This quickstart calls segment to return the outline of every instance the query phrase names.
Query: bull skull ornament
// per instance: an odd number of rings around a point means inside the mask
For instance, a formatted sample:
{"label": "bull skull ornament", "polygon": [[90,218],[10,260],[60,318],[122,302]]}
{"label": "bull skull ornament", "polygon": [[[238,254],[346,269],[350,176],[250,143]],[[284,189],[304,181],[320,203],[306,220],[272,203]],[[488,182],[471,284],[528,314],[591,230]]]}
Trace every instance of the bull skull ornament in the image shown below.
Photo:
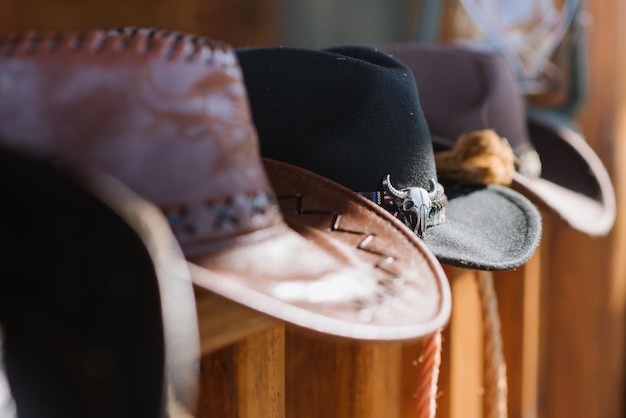
{"label": "bull skull ornament", "polygon": [[428,191],[419,187],[411,187],[400,190],[396,189],[391,183],[389,174],[383,181],[383,186],[385,190],[393,199],[405,223],[421,238],[426,229],[428,216],[433,206],[433,202],[436,198],[437,190],[437,183],[432,178],[430,181],[430,190]]}

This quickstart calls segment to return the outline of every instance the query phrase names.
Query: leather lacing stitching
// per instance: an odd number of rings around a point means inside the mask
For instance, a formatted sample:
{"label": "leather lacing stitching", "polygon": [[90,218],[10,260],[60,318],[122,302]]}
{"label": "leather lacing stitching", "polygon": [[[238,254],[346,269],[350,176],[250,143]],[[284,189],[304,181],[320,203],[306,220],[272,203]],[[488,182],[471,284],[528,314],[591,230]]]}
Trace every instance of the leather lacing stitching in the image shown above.
{"label": "leather lacing stitching", "polygon": [[99,29],[72,31],[63,30],[54,32],[40,31],[28,31],[13,34],[6,38],[0,37],[0,56],[13,56],[23,51],[26,56],[38,53],[54,53],[63,50],[78,52],[90,52],[98,54],[110,51],[121,53],[147,54],[155,53],[167,60],[173,61],[202,62],[206,64],[237,65],[232,48],[222,42],[194,35],[147,28],[124,27],[107,30]]}
{"label": "leather lacing stitching", "polygon": [[[416,410],[418,418],[434,418],[436,409],[437,386],[441,356],[441,330],[437,330],[432,334],[424,337],[422,344],[422,353],[420,357],[421,368],[420,375],[420,386],[416,388],[417,404]],[[394,257],[366,247],[375,239],[375,234],[364,231],[353,230],[340,227],[341,213],[336,211],[318,210],[304,210],[304,195],[299,194],[277,196],[278,200],[296,199],[296,215],[329,215],[331,219],[329,227],[331,231],[364,236],[356,248],[383,258],[373,266],[386,273],[391,278],[378,280],[378,284],[382,287],[389,296],[399,296],[399,291],[393,289],[393,285],[411,285],[411,281],[404,281],[401,276],[383,267],[395,261]],[[383,303],[385,299],[385,293],[378,291],[376,295],[376,303]],[[359,311],[365,308],[363,301],[357,299],[353,306]]]}
{"label": "leather lacing stitching", "polygon": [[[399,275],[388,268],[389,265],[396,261],[394,257],[377,250],[368,247],[376,237],[375,234],[363,231],[344,228],[340,226],[342,217],[340,212],[328,210],[308,210],[304,208],[305,195],[301,194],[292,194],[290,195],[281,195],[277,196],[278,201],[285,200],[294,199],[296,203],[296,209],[295,213],[298,215],[326,215],[331,217],[329,227],[332,232],[336,232],[364,236],[356,247],[356,249],[381,257],[379,261],[374,264],[375,268],[380,270],[387,274],[388,278],[379,279],[377,283],[384,289],[384,292],[377,291],[376,295],[376,303],[383,303],[386,297],[395,297],[400,295],[400,291],[394,288],[404,285],[417,285]],[[355,299],[354,304],[357,310],[363,309],[365,305],[363,301]]]}

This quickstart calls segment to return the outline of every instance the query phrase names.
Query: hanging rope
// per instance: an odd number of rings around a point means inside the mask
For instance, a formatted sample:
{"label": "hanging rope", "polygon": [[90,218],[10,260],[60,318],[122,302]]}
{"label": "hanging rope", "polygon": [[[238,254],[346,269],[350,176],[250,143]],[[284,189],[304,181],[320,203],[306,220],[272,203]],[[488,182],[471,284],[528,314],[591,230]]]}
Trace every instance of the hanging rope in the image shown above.
{"label": "hanging rope", "polygon": [[492,273],[488,271],[479,271],[477,277],[479,292],[482,308],[482,313],[484,328],[484,379],[484,418],[506,418],[508,414],[507,399],[508,391],[506,369],[501,332],[501,328],[497,300]]}
{"label": "hanging rope", "polygon": [[[470,132],[459,137],[455,145],[452,149],[435,153],[438,177],[470,184],[494,184],[509,185],[512,181],[512,176],[515,170],[515,157],[508,141],[492,130],[484,129]],[[505,359],[504,359],[500,320],[498,310],[497,297],[494,286],[492,273],[488,271],[478,271],[477,278],[483,323],[484,367],[484,418],[506,418],[508,414],[507,399],[508,391]]]}
{"label": "hanging rope", "polygon": [[418,401],[417,408],[417,418],[434,418],[436,414],[436,401],[438,389],[438,382],[441,360],[442,334],[441,330],[439,330],[431,335],[426,337],[422,342],[422,354],[419,360],[421,365],[419,373],[419,386],[417,390],[417,397]]}

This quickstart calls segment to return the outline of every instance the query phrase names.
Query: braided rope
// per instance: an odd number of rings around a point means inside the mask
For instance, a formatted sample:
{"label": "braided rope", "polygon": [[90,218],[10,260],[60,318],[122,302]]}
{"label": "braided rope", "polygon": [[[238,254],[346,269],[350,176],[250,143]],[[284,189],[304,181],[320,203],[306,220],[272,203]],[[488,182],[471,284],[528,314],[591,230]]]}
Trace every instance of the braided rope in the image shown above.
{"label": "braided rope", "polygon": [[442,334],[441,330],[439,330],[423,339],[422,344],[422,354],[419,360],[421,364],[419,375],[419,385],[417,391],[417,397],[418,401],[417,408],[417,418],[434,418],[436,413],[437,382],[439,377],[441,358]]}
{"label": "braided rope", "polygon": [[497,296],[495,290],[492,273],[487,271],[479,271],[477,277],[479,292],[482,308],[482,313],[484,328],[484,387],[484,418],[506,418],[508,414],[507,399],[508,391],[506,369],[501,332],[501,326],[498,311]]}

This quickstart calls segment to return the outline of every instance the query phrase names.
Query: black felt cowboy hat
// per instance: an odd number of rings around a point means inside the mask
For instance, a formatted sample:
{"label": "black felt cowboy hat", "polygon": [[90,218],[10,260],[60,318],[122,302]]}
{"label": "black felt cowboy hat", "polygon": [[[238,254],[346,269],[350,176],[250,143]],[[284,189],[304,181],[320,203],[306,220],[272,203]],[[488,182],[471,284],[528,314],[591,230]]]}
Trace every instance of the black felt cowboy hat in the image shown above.
{"label": "black felt cowboy hat", "polygon": [[102,173],[92,173],[79,179],[53,162],[3,148],[0,152],[0,192],[4,200],[0,210],[0,263],[2,270],[0,281],[0,326],[4,338],[2,362],[6,371],[6,381],[0,375],[0,413],[5,396],[14,400],[8,404],[21,417],[80,418],[87,417],[163,417],[168,409],[193,413],[197,388],[197,369],[199,358],[199,339],[192,282],[182,254],[165,218],[157,209]]}
{"label": "black felt cowboy hat", "polygon": [[166,214],[185,255],[195,284],[261,312],[308,329],[337,336],[373,340],[417,339],[435,332],[448,322],[451,302],[449,284],[435,256],[392,215],[341,186],[295,166],[261,160],[242,75],[234,50],[221,43],[178,33],[138,29],[123,29],[106,31],[24,33],[0,43],[0,137],[4,143],[39,154],[54,156],[77,172],[92,165],[108,173],[157,206]]}
{"label": "black felt cowboy hat", "polygon": [[500,186],[474,186],[446,184],[447,205],[438,184],[430,133],[422,112],[414,79],[408,67],[387,54],[368,47],[350,46],[319,50],[288,48],[254,48],[237,50],[250,99],[254,121],[259,133],[262,156],[287,162],[311,170],[381,202],[385,199],[385,187],[400,196],[408,195],[410,187],[426,202],[425,193],[432,200],[431,211],[425,216],[413,214],[410,223],[412,228],[425,222],[428,226],[423,233],[423,240],[442,262],[458,266],[489,270],[504,270],[518,267],[529,259],[539,242],[541,223],[537,209],[521,194]]}
{"label": "black felt cowboy hat", "polygon": [[411,69],[418,85],[422,106],[436,149],[451,148],[460,136],[469,131],[488,128],[507,138],[518,158],[517,170],[513,177],[513,187],[538,203],[542,203],[557,213],[573,228],[589,235],[606,235],[614,224],[616,213],[615,195],[611,180],[602,162],[578,131],[566,121],[544,116],[545,112],[526,113],[524,100],[516,79],[505,59],[499,54],[479,51],[458,45],[437,44],[401,43],[380,46],[381,48],[403,62]]}

